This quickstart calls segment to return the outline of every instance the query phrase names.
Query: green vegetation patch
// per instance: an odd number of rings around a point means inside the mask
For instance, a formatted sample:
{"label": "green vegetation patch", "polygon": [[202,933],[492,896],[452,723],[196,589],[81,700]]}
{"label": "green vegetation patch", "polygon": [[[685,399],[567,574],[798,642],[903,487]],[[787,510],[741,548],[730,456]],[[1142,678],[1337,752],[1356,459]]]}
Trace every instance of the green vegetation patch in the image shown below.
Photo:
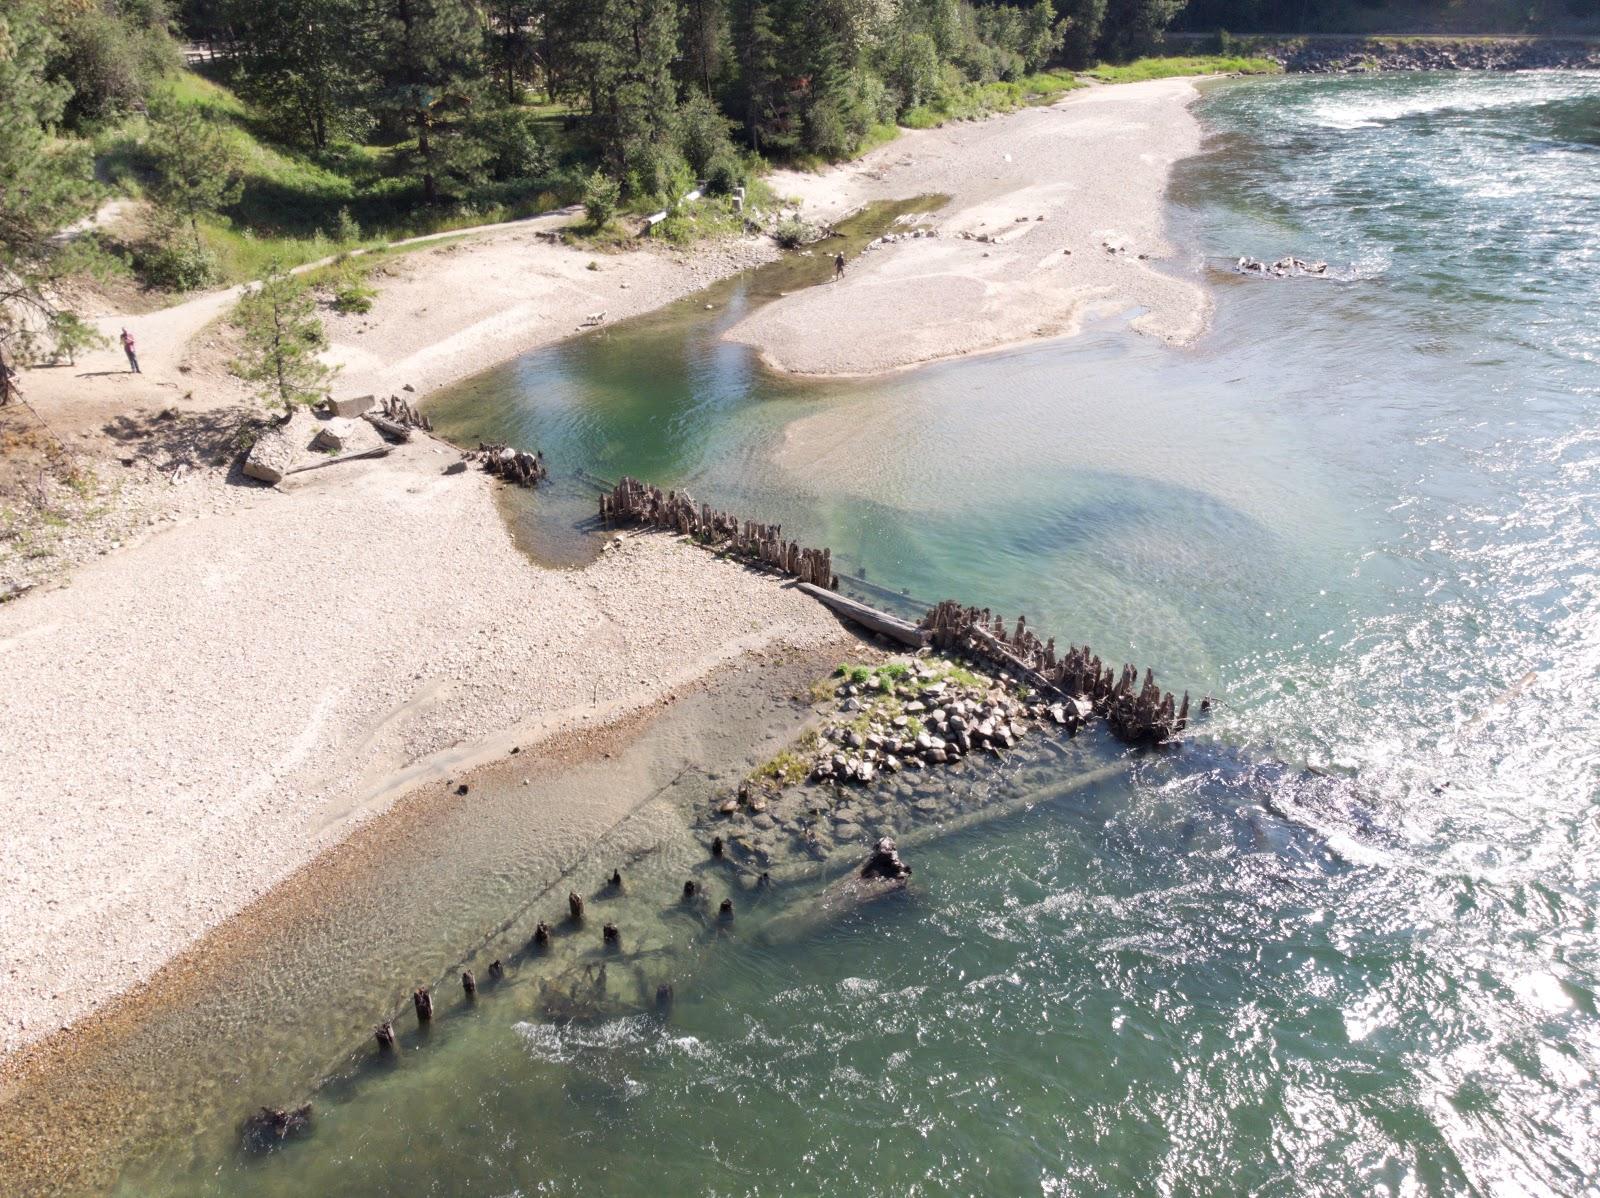
{"label": "green vegetation patch", "polygon": [[1272,60],[1261,57],[1210,56],[1144,57],[1123,65],[1101,64],[1088,72],[1089,76],[1106,83],[1130,83],[1177,77],[1226,74],[1257,75],[1282,73],[1282,67]]}

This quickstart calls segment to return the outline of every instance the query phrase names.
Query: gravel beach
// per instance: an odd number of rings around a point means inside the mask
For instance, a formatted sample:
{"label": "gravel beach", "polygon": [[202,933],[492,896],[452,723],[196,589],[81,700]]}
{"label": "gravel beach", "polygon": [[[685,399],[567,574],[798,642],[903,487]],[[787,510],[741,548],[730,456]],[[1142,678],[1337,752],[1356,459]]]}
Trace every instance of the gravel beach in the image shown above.
{"label": "gravel beach", "polygon": [[1196,94],[1192,82],[1182,79],[1079,90],[1056,104],[986,120],[909,133],[850,164],[819,174],[779,173],[771,181],[776,193],[801,199],[803,214],[828,221],[871,201],[942,195],[950,200],[930,218],[939,236],[877,245],[851,263],[842,281],[784,297],[730,328],[728,339],[754,346],[772,369],[811,375],[873,374],[1075,332],[1086,313],[1141,309],[1133,327],[1174,343],[1188,343],[1203,331],[1210,306],[1202,286],[1155,270],[1154,263],[1172,253],[1164,234],[1164,198],[1172,164],[1200,149],[1200,126],[1187,109]]}
{"label": "gravel beach", "polygon": [[260,491],[257,502],[164,527],[138,544],[84,566],[68,586],[0,606],[0,743],[8,746],[0,810],[0,900],[8,932],[0,943],[0,1047],[8,1052],[57,1031],[146,976],[409,787],[443,786],[478,761],[571,728],[605,721],[652,703],[738,654],[770,646],[815,644],[839,636],[838,622],[800,593],[664,536],[627,537],[584,572],[538,569],[515,548],[482,473],[442,474],[457,455],[425,437],[384,458],[296,476],[284,491]]}

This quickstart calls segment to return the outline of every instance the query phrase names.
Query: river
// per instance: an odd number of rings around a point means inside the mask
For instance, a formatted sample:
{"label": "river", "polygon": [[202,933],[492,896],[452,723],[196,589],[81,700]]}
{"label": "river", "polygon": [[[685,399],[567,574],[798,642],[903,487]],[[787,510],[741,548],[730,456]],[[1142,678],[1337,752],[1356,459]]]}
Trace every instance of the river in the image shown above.
{"label": "river", "polygon": [[[540,447],[564,481],[510,512],[533,552],[560,565],[591,551],[575,524],[594,502],[573,474],[636,475],[784,526],[888,591],[990,605],[1220,701],[1191,744],[1070,797],[918,848],[911,895],[793,942],[662,933],[663,946],[697,945],[670,1021],[634,1016],[557,1026],[535,1018],[515,987],[381,1075],[335,1067],[310,1138],[258,1159],[235,1154],[231,1128],[256,1095],[203,1103],[192,1127],[123,1175],[127,1194],[581,1194],[1578,1193],[1600,1176],[1600,955],[1596,949],[1600,841],[1600,74],[1233,80],[1204,90],[1205,152],[1179,167],[1170,193],[1179,271],[1203,273],[1216,298],[1213,328],[1193,349],[1176,350],[1104,320],[1077,338],[869,381],[808,382],[771,377],[719,332],[789,276],[742,279],[659,314],[530,355],[441,396],[431,409],[444,432]],[[468,893],[453,921],[527,935],[514,886]],[[1240,255],[1289,255],[1330,262],[1332,279],[1246,279],[1226,269]],[[667,888],[688,865],[676,857],[649,874]],[[1045,786],[1045,765],[1006,785]]]}

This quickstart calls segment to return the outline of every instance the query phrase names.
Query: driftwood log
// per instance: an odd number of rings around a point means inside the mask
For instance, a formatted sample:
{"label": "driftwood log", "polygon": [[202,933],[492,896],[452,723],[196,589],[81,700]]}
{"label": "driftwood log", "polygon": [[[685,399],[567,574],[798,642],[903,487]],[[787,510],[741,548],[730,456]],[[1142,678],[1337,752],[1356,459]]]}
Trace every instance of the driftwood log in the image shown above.
{"label": "driftwood log", "polygon": [[362,413],[362,418],[370,423],[389,439],[401,442],[408,442],[411,437],[411,428],[371,411]]}
{"label": "driftwood log", "polygon": [[873,632],[879,633],[914,649],[920,649],[927,644],[928,634],[913,623],[898,618],[858,601],[803,581],[798,588],[815,598],[825,606]]}
{"label": "driftwood log", "polygon": [[768,567],[830,592],[839,589],[829,549],[810,549],[782,538],[780,526],[744,520],[696,502],[686,493],[666,491],[625,476],[599,503],[599,516],[607,526],[636,525],[674,532],[740,560]]}

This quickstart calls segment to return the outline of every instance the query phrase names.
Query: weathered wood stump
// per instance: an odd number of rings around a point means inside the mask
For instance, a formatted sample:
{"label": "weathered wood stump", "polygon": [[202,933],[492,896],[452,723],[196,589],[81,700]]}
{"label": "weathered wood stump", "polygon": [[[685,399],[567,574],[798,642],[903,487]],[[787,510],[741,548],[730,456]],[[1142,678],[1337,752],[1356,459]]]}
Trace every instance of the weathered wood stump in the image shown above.
{"label": "weathered wood stump", "polygon": [[542,951],[548,948],[550,943],[550,929],[544,921],[538,922],[534,931],[532,943],[536,950]]}
{"label": "weathered wood stump", "polygon": [[576,924],[582,922],[584,917],[584,899],[574,891],[570,891],[568,898],[570,921]]}
{"label": "weathered wood stump", "polygon": [[309,1134],[312,1126],[312,1104],[308,1103],[291,1109],[263,1107],[255,1114],[248,1117],[241,1128],[241,1138],[245,1150],[256,1154],[271,1151],[287,1139]]}
{"label": "weathered wood stump", "polygon": [[385,1021],[375,1028],[374,1033],[380,1052],[394,1052],[397,1046],[396,1035],[391,1022]]}
{"label": "weathered wood stump", "polygon": [[413,1001],[415,1010],[419,1023],[426,1023],[432,1020],[434,1010],[432,997],[428,986],[419,986],[413,992]]}
{"label": "weathered wood stump", "polygon": [[475,999],[477,992],[477,984],[473,970],[464,970],[461,976],[461,980],[465,997],[469,1000]]}

